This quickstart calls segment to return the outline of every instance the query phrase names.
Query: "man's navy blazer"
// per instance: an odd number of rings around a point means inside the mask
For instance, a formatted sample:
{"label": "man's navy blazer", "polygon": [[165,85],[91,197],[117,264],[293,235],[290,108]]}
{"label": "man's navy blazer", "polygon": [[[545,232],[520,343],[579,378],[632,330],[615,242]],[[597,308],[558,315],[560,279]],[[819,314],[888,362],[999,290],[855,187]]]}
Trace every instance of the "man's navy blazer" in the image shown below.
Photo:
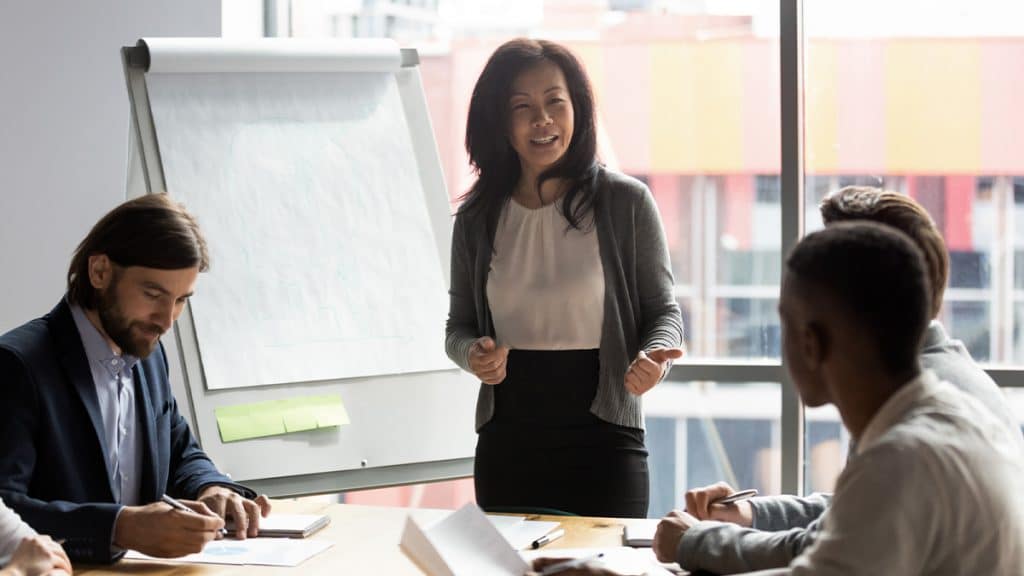
{"label": "man's navy blazer", "polygon": [[[120,504],[115,503],[105,457],[106,449],[98,398],[85,350],[67,303],[64,299],[50,313],[0,336],[0,497],[38,532],[65,540],[64,546],[71,559],[88,562],[111,562],[121,556],[112,547],[113,528]],[[220,473],[198,445],[178,409],[169,384],[167,360],[162,345],[133,368],[138,432],[142,448],[142,472],[140,494],[143,503],[158,501],[163,494],[194,500],[205,485],[225,485],[251,499],[256,494]]]}

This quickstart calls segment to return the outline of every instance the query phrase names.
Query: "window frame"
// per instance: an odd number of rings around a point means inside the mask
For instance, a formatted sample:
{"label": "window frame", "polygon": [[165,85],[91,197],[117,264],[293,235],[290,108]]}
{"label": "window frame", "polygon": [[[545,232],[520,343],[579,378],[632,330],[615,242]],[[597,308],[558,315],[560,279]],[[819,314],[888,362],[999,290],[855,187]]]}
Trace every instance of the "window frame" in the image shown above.
{"label": "window frame", "polygon": [[[780,18],[781,171],[780,185],[781,219],[779,232],[781,236],[780,270],[784,269],[786,254],[805,235],[804,102],[804,59],[803,0],[779,0]],[[780,439],[781,461],[781,487],[784,494],[803,494],[805,485],[805,417],[804,408],[785,368],[784,359],[749,359],[735,358],[689,360],[684,358],[674,364],[663,385],[702,381],[739,383],[778,382],[781,387]],[[291,36],[292,0],[263,0],[264,32],[265,37]],[[1024,365],[981,365],[1001,388],[1024,388]],[[685,284],[676,287],[676,297],[694,302],[691,312],[694,321],[700,322],[700,315],[709,313],[700,305],[701,290],[695,276]],[[1011,275],[1004,275],[1001,288],[1011,295],[1010,308],[1024,303],[1024,289],[1015,289]],[[1010,210],[1006,218],[1013,220],[1014,181],[1008,190]],[[712,294],[703,294],[706,300],[713,302],[724,295],[713,289]],[[1013,321],[1002,328],[1010,334],[1002,336],[1012,342]],[[1009,258],[1008,269],[1013,270],[1013,250],[1003,258]],[[965,289],[949,289],[956,294],[964,297]],[[999,313],[998,303],[989,314]]]}

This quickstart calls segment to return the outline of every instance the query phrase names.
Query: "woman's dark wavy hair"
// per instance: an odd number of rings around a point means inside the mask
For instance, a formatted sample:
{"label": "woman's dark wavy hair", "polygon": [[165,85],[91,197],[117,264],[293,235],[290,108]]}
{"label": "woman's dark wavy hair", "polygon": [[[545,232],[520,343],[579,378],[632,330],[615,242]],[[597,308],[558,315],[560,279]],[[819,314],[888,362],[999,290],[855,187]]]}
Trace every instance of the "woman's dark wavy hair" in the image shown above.
{"label": "woman's dark wavy hair", "polygon": [[574,130],[565,154],[561,159],[538,176],[537,186],[551,178],[563,178],[570,184],[562,199],[562,211],[572,228],[582,229],[585,216],[594,208],[596,198],[593,183],[597,173],[596,135],[593,91],[585,71],[576,57],[565,47],[549,41],[517,38],[502,45],[491,55],[475,86],[469,106],[465,144],[477,180],[463,196],[459,214],[482,214],[486,219],[489,233],[493,236],[501,210],[509,200],[521,176],[520,160],[508,139],[511,109],[509,102],[513,82],[524,71],[545,62],[551,62],[560,68],[565,78],[574,112]]}

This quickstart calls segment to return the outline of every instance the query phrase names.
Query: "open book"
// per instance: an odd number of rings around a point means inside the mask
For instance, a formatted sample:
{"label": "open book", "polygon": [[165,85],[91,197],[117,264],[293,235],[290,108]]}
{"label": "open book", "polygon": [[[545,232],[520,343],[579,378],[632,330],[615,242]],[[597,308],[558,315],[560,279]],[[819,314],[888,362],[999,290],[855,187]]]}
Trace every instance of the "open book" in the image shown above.
{"label": "open book", "polygon": [[[533,560],[540,557],[563,558],[589,558],[600,552],[602,559],[594,561],[608,571],[625,576],[670,576],[670,572],[657,562],[652,551],[618,547],[516,551],[509,539],[495,524],[495,517],[488,518],[475,504],[470,503],[433,525],[422,527],[410,515],[407,519],[400,545],[403,551],[429,576],[524,576]],[[514,522],[510,520],[498,520],[498,524]]]}
{"label": "open book", "polygon": [[495,576],[522,576],[530,567],[486,515],[472,502],[435,524],[423,529],[410,515],[407,519],[400,543],[402,550],[424,571],[431,576],[467,576],[485,574]]}

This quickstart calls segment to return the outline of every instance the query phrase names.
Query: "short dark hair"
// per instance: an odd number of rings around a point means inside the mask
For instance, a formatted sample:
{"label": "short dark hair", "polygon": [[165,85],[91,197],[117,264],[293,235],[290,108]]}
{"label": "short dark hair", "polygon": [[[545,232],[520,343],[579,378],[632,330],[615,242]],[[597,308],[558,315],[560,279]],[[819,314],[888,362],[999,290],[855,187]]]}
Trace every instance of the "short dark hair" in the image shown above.
{"label": "short dark hair", "polygon": [[173,270],[196,267],[203,273],[210,267],[206,242],[194,217],[180,204],[173,201],[164,193],[145,195],[120,204],[98,221],[76,249],[70,264],[67,277],[68,302],[89,309],[96,309],[98,297],[89,280],[89,257],[104,253],[113,263],[123,267],[138,266],[166,270]]}
{"label": "short dark hair", "polygon": [[941,309],[949,271],[948,252],[940,231],[925,208],[909,196],[872,187],[858,186],[848,186],[825,198],[819,207],[825,225],[841,221],[866,220],[877,222],[897,228],[912,239],[923,253],[927,267],[931,290],[931,317],[936,317]]}
{"label": "short dark hair", "polygon": [[480,210],[486,216],[492,233],[502,209],[510,198],[521,175],[520,161],[509,140],[510,104],[512,85],[523,71],[548,61],[559,67],[565,78],[574,112],[573,134],[564,156],[538,176],[538,185],[551,178],[563,178],[570,182],[570,188],[563,196],[563,212],[572,227],[581,228],[584,216],[593,209],[594,193],[591,182],[597,170],[595,108],[592,88],[582,64],[566,47],[550,41],[518,38],[503,44],[490,56],[474,88],[468,110],[465,145],[478,180],[463,197],[459,214]]}
{"label": "short dark hair", "polygon": [[906,235],[891,227],[867,221],[838,223],[807,236],[792,250],[786,261],[787,270],[807,293],[826,294],[830,305],[837,306],[864,329],[877,344],[879,357],[885,367],[894,373],[902,373],[916,366],[921,341],[930,318],[930,290],[924,258],[916,244]]}

